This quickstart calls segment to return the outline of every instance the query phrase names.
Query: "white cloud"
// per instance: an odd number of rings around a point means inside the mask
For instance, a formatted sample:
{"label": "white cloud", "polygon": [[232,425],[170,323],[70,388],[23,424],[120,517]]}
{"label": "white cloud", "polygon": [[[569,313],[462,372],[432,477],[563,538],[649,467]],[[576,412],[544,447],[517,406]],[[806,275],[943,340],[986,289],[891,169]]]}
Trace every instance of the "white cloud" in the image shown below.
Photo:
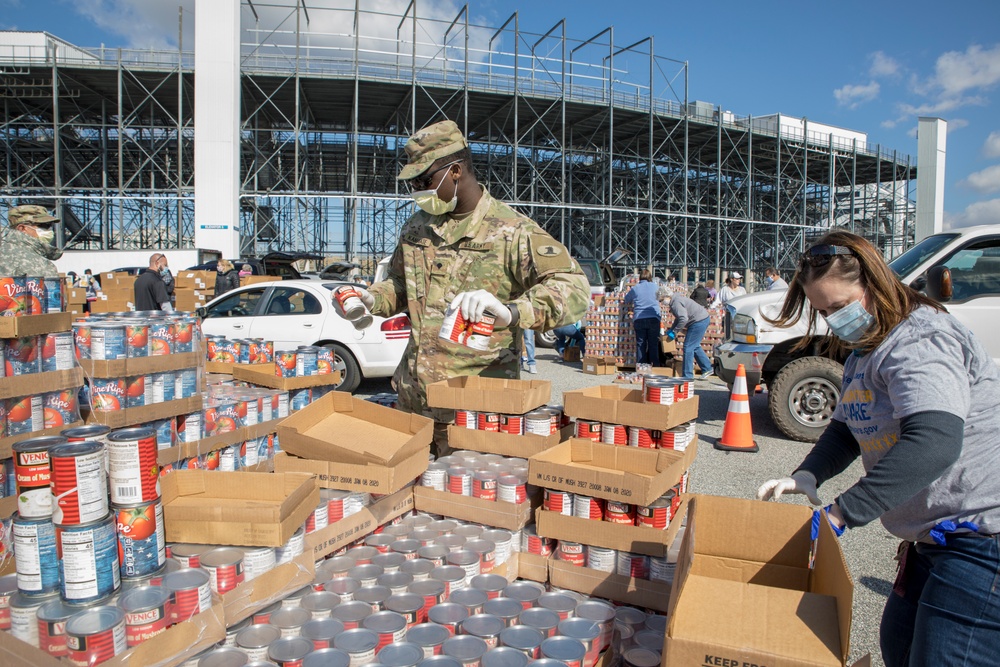
{"label": "white cloud", "polygon": [[947,120],[947,130],[948,134],[961,129],[968,127],[970,123],[967,119],[959,118],[955,118]]}
{"label": "white cloud", "polygon": [[986,157],[995,158],[1000,156],[1000,131],[993,131],[987,138],[983,147],[983,152]]}
{"label": "white cloud", "polygon": [[887,77],[891,77],[897,75],[901,70],[901,64],[897,61],[880,50],[871,54],[870,58],[872,62],[869,71],[870,76],[874,78]]}
{"label": "white cloud", "polygon": [[950,229],[977,225],[996,224],[1000,217],[1000,198],[972,203],[961,213],[945,216],[945,226]]}
{"label": "white cloud", "polygon": [[984,49],[978,45],[970,46],[964,53],[955,51],[945,53],[938,58],[935,69],[934,82],[947,96],[960,95],[969,90],[980,88],[988,88],[1000,82],[1000,43],[989,49]]}
{"label": "white cloud", "polygon": [[185,30],[184,38],[185,44],[193,44],[194,10],[195,0],[179,0],[175,2],[150,2],[146,0],[71,0],[72,5],[77,13],[104,30],[124,37],[128,48],[177,49],[178,5],[183,6]]}
{"label": "white cloud", "polygon": [[833,94],[839,104],[853,109],[863,103],[873,100],[878,96],[880,89],[880,84],[874,80],[865,85],[855,85],[849,84],[835,90]]}
{"label": "white cloud", "polygon": [[987,194],[1000,191],[1000,165],[995,165],[979,171],[970,174],[959,184],[983,194]]}

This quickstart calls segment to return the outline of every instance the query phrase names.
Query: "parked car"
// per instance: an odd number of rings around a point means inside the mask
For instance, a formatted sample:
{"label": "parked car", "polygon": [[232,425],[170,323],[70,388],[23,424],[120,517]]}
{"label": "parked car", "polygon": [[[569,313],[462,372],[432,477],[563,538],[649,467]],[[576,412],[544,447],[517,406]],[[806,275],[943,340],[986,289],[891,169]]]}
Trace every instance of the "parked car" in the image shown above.
{"label": "parked car", "polygon": [[[292,264],[300,260],[321,260],[322,256],[305,253],[271,252],[259,258],[229,259],[238,272],[245,263],[251,267],[252,275],[263,275],[279,277],[285,280],[300,279],[302,277]],[[186,270],[202,270],[213,271],[217,269],[218,260],[212,260],[201,264],[190,267]]]}
{"label": "parked car", "polygon": [[336,390],[353,393],[363,378],[388,377],[393,374],[401,359],[410,335],[411,325],[407,315],[399,315],[389,318],[375,317],[372,325],[359,331],[335,310],[332,304],[331,291],[337,287],[349,283],[295,279],[254,284],[228,292],[208,303],[199,313],[203,319],[203,329],[206,334],[224,336],[228,338],[260,338],[274,342],[275,350],[293,350],[302,345],[316,345],[330,348],[334,353],[336,369],[342,373],[342,379]]}

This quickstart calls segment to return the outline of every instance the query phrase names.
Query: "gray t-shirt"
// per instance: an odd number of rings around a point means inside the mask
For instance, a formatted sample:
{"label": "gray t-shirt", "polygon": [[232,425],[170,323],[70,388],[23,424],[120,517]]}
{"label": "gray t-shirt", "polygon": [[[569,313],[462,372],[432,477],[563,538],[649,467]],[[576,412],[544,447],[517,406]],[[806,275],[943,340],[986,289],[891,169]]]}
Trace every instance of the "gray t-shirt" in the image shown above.
{"label": "gray t-shirt", "polygon": [[1000,423],[1000,371],[981,342],[953,316],[922,305],[894,329],[880,346],[864,356],[851,354],[845,363],[842,396],[833,418],[845,422],[860,445],[864,468],[868,472],[899,439],[901,418],[922,412],[943,410],[965,420],[962,451],[958,461],[939,478],[910,499],[880,517],[885,529],[903,540],[930,542],[928,532],[943,520],[976,522],[980,533],[1000,533]]}

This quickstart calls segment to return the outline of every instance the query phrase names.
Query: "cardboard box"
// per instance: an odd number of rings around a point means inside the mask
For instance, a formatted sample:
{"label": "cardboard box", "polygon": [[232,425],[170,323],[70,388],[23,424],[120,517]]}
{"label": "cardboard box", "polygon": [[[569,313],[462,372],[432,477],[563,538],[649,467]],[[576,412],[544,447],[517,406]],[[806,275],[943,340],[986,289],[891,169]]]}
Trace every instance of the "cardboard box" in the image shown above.
{"label": "cardboard box", "polygon": [[692,441],[684,452],[664,449],[642,449],[596,443],[588,439],[574,438],[530,458],[528,483],[541,487],[585,494],[590,496],[646,506],[653,502],[678,482],[683,472],[689,468],[696,456],[697,440]]}
{"label": "cardboard box", "polygon": [[513,414],[524,414],[548,403],[551,397],[551,382],[544,380],[512,380],[474,376],[461,376],[429,384],[427,388],[427,399],[429,407],[447,409],[462,409]]}
{"label": "cardboard box", "polygon": [[549,557],[541,556],[524,552],[517,552],[517,574],[519,578],[532,580],[537,582],[546,583],[549,577],[548,568]]}
{"label": "cardboard box", "polygon": [[572,346],[564,349],[562,356],[563,361],[568,362],[576,362],[581,360],[581,352],[579,347]]}
{"label": "cardboard box", "polygon": [[68,313],[53,313],[40,315],[27,315],[18,317],[0,316],[0,338],[14,338],[66,331],[70,330],[74,315]]}
{"label": "cardboard box", "polygon": [[[417,414],[406,413],[357,398],[343,392],[332,392],[286,418],[278,428],[283,451],[306,459],[364,466],[391,467],[419,452],[427,455],[433,435],[433,421]],[[397,491],[381,488],[371,490],[382,493]]]}
{"label": "cardboard box", "polygon": [[546,436],[532,434],[518,435],[469,429],[454,425],[448,425],[449,446],[456,450],[461,449],[505,456],[527,458],[550,448],[571,437],[575,431],[573,425],[567,426],[556,433]]}
{"label": "cardboard box", "polygon": [[151,405],[108,412],[90,411],[86,416],[86,422],[106,425],[112,428],[120,428],[198,411],[202,408],[203,398],[201,394],[197,394],[191,397]]}
{"label": "cardboard box", "polygon": [[371,533],[380,526],[397,517],[412,511],[414,504],[412,490],[408,487],[384,497],[357,513],[344,518],[318,531],[305,535],[305,553],[310,553],[316,561]]}
{"label": "cardboard box", "polygon": [[[391,465],[367,464],[351,464],[302,458],[282,452],[276,455],[274,461],[274,469],[278,472],[302,472],[317,476],[320,487],[355,491],[381,493],[394,493],[411,483],[427,469],[429,448],[422,448],[409,456]],[[279,427],[279,435],[283,449],[286,442]]]}
{"label": "cardboard box", "polygon": [[66,290],[67,304],[82,304],[87,301],[86,288],[67,288]]}
{"label": "cardboard box", "polygon": [[12,445],[16,442],[30,438],[53,435],[58,435],[63,431],[67,429],[81,426],[85,423],[81,420],[76,422],[24,434],[9,436],[0,439],[0,460],[12,457]]}
{"label": "cardboard box", "polygon": [[72,369],[1,378],[0,383],[0,399],[6,399],[82,387],[84,374],[82,368],[78,367]]}
{"label": "cardboard box", "polygon": [[339,384],[341,380],[340,371],[334,371],[330,374],[301,377],[284,378],[276,376],[273,362],[265,364],[238,364],[233,366],[232,374],[235,379],[266,387],[287,391],[295,389],[334,385]]}
{"label": "cardboard box", "polygon": [[518,531],[532,521],[533,511],[541,503],[541,493],[535,493],[526,502],[519,504],[497,501],[491,501],[439,491],[431,488],[417,485],[413,487],[414,505],[416,510],[513,531]]}
{"label": "cardboard box", "polygon": [[289,563],[279,565],[262,575],[250,581],[246,581],[222,596],[226,625],[230,627],[268,606],[286,597],[293,592],[311,584],[315,578],[314,556],[307,550]]}
{"label": "cardboard box", "polygon": [[587,419],[610,423],[664,430],[675,427],[698,418],[699,398],[696,396],[668,405],[644,402],[642,390],[612,385],[600,385],[579,390],[564,392],[564,412],[571,417]]}
{"label": "cardboard box", "polygon": [[101,360],[81,359],[79,362],[85,374],[91,378],[111,378],[141,375],[194,368],[199,365],[200,356],[196,351],[187,353],[174,353],[167,355],[136,357],[114,360]]}
{"label": "cardboard box", "polygon": [[[615,384],[620,384],[641,385],[643,381],[641,376],[637,373],[633,372],[628,374],[621,374],[612,381]],[[651,367],[650,374],[657,376],[673,377],[681,374],[679,365],[676,373],[673,367]]]}
{"label": "cardboard box", "polygon": [[[663,667],[699,667],[726,658],[731,664],[841,666],[847,664],[851,624],[853,584],[837,538],[825,518],[821,519],[817,541],[811,540],[812,509],[803,506],[698,495],[689,498],[686,530],[677,564],[662,663]],[[815,553],[815,562],[810,570],[810,554]]]}
{"label": "cardboard box", "polygon": [[91,313],[114,313],[131,311],[135,309],[134,302],[132,299],[110,299],[103,295],[96,300],[90,303]]}
{"label": "cardboard box", "polygon": [[248,285],[278,281],[283,279],[279,276],[258,276],[253,275],[249,276],[242,276],[240,279],[240,286],[243,287]]}
{"label": "cardboard box", "polygon": [[242,546],[283,546],[320,503],[318,484],[312,476],[298,473],[258,474],[196,470],[177,470],[160,479],[165,523],[166,539],[171,542],[222,544]]}
{"label": "cardboard box", "polygon": [[610,375],[617,373],[617,357],[608,355],[606,356],[591,356],[589,355],[583,358],[582,370],[584,374],[601,375]]}
{"label": "cardboard box", "polygon": [[[607,599],[641,608],[647,608],[663,611],[668,611],[671,586],[665,582],[637,579],[616,574],[573,565],[550,557],[548,561],[548,573],[549,583],[552,587],[573,590],[584,594]],[[715,663],[699,663],[698,667]]]}
{"label": "cardboard box", "polygon": [[666,336],[661,336],[660,339],[661,352],[665,354],[672,354],[678,351],[676,341],[671,339]]}
{"label": "cardboard box", "polygon": [[217,272],[213,271],[181,271],[176,274],[175,279],[176,289],[214,289]]}

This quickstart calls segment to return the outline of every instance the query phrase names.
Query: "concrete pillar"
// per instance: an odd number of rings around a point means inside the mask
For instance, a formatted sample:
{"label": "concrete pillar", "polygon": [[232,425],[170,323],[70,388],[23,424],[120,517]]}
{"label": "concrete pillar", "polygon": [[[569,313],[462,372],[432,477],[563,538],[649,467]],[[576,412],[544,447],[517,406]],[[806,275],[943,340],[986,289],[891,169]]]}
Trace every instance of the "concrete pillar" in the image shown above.
{"label": "concrete pillar", "polygon": [[225,258],[239,258],[240,119],[240,0],[197,0],[195,10],[195,97],[194,112],[195,134],[195,246],[200,249],[219,250]]}
{"label": "concrete pillar", "polygon": [[943,227],[947,122],[943,119],[930,117],[919,117],[918,124],[917,193],[915,238],[917,242],[930,235],[941,232]]}

